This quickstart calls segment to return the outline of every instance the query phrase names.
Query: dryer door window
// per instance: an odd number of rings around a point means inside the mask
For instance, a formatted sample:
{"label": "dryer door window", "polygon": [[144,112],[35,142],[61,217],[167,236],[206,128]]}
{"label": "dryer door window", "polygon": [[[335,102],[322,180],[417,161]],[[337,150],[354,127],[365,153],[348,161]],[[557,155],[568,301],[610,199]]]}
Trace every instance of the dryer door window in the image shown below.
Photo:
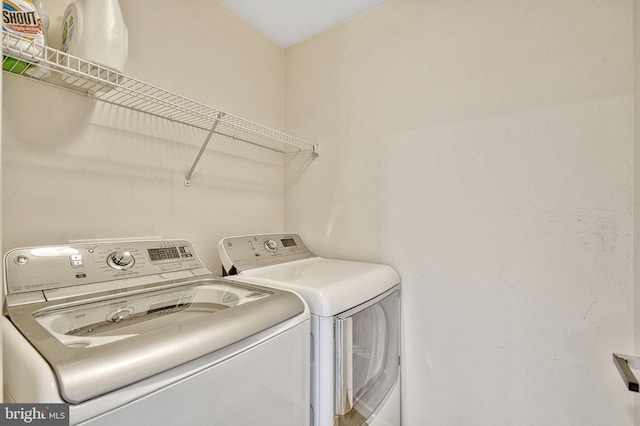
{"label": "dryer door window", "polygon": [[399,289],[395,289],[364,305],[339,315],[336,320],[336,382],[335,403],[336,425],[363,425],[384,401],[398,379],[399,373],[399,326],[400,322],[399,307]]}

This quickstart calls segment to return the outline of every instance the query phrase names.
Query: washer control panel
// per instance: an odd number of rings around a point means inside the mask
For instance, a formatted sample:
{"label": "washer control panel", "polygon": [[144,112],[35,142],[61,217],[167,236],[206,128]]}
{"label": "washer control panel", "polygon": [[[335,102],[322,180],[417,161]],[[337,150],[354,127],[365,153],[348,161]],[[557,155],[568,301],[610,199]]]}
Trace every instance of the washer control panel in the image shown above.
{"label": "washer control panel", "polygon": [[162,275],[171,272],[196,270],[200,273],[207,271],[197,256],[191,243],[185,240],[111,240],[104,242],[91,242],[54,246],[47,246],[13,249],[4,256],[6,294],[24,293],[39,290],[47,290],[131,278]]}
{"label": "washer control panel", "polygon": [[306,247],[299,234],[258,234],[245,236],[227,237],[219,242],[218,249],[225,273],[231,275],[243,270],[251,269],[299,260],[317,256]]}

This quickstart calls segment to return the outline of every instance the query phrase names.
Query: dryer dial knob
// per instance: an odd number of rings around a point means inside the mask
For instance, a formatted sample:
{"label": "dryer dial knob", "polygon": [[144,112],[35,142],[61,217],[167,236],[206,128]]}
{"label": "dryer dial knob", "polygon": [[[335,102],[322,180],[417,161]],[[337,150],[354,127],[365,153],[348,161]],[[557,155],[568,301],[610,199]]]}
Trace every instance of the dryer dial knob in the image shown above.
{"label": "dryer dial knob", "polygon": [[134,258],[129,251],[118,251],[113,253],[108,256],[107,261],[108,265],[115,269],[124,270],[131,268],[135,262]]}
{"label": "dryer dial knob", "polygon": [[271,252],[276,252],[277,248],[277,242],[271,239],[266,241],[265,241],[264,245],[267,250]]}

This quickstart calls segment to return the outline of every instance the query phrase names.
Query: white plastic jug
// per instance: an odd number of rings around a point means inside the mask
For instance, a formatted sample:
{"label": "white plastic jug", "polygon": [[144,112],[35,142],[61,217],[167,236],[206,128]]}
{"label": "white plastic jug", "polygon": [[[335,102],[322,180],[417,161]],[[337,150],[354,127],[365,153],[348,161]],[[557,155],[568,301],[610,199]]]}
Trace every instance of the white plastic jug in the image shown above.
{"label": "white plastic jug", "polygon": [[71,55],[123,72],[125,67],[128,54],[128,31],[124,21],[118,0],[77,0],[67,6],[63,19],[62,44],[62,51]]}

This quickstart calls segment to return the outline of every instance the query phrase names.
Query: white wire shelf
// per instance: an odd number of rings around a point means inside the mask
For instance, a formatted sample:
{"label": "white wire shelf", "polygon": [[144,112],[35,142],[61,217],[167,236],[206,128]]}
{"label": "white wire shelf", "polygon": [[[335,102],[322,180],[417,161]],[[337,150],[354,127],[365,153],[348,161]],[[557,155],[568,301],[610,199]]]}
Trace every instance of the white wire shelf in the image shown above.
{"label": "white wire shelf", "polygon": [[144,82],[108,68],[82,59],[26,39],[18,38],[3,31],[3,71],[9,73],[89,96],[98,100],[208,131],[209,133],[185,180],[187,186],[192,174],[213,133],[219,134],[257,146],[282,153],[308,152],[318,156],[318,145],[294,137],[228,113]]}

